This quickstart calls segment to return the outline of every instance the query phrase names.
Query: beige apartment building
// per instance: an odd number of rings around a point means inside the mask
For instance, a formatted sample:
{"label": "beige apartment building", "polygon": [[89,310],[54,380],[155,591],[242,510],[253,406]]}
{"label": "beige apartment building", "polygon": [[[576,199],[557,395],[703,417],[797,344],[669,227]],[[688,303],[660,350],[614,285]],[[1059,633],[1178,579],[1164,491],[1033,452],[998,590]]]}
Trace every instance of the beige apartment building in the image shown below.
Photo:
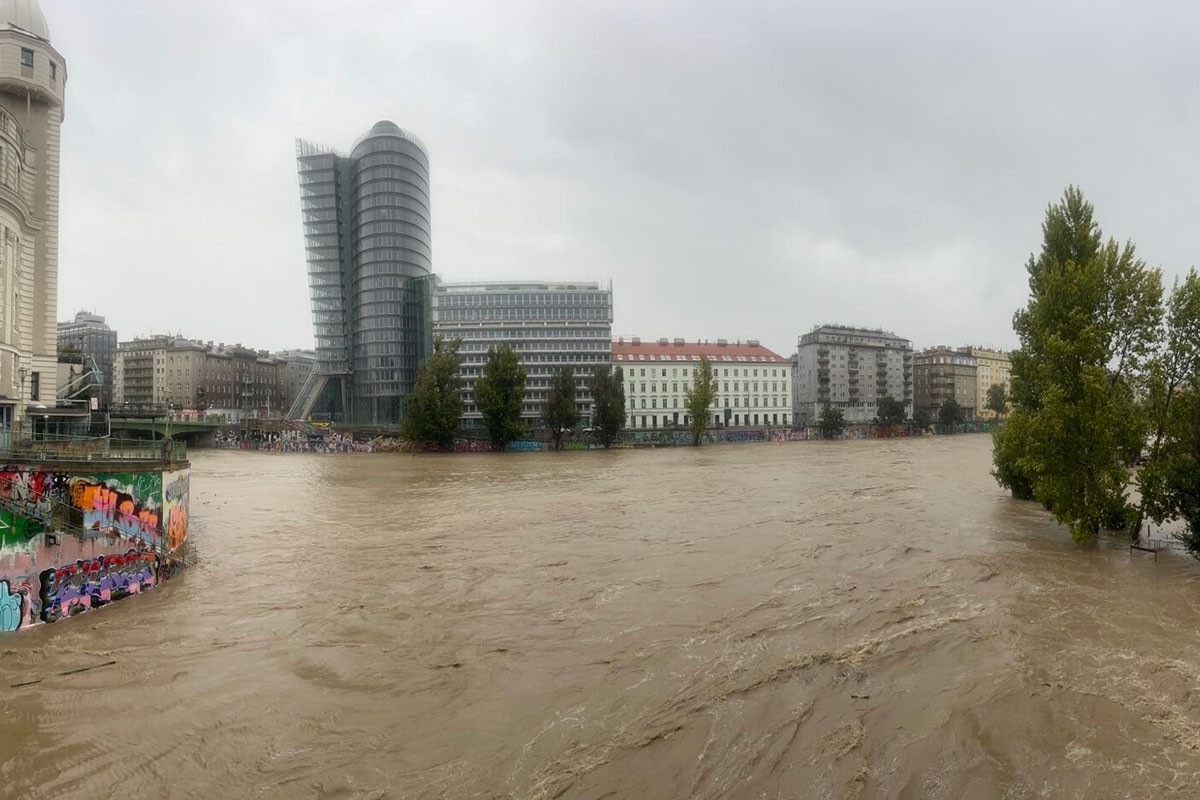
{"label": "beige apartment building", "polygon": [[962,352],[971,355],[976,361],[976,393],[977,415],[979,419],[989,420],[997,417],[996,413],[986,409],[988,387],[997,384],[1002,385],[1008,392],[1010,381],[1011,364],[1008,353],[979,347],[967,346],[958,349]]}
{"label": "beige apartment building", "polygon": [[41,417],[55,406],[57,363],[57,301],[59,200],[60,127],[64,117],[65,59],[51,46],[49,28],[36,0],[0,0],[0,299],[0,430],[8,429],[25,418],[32,408]]}
{"label": "beige apartment building", "polygon": [[232,418],[278,418],[284,415],[303,382],[292,362],[305,362],[305,358],[296,355],[291,360],[239,345],[214,344],[172,336],[161,335],[120,343],[114,362],[114,410],[117,414],[147,409],[159,409],[184,414],[219,414]]}

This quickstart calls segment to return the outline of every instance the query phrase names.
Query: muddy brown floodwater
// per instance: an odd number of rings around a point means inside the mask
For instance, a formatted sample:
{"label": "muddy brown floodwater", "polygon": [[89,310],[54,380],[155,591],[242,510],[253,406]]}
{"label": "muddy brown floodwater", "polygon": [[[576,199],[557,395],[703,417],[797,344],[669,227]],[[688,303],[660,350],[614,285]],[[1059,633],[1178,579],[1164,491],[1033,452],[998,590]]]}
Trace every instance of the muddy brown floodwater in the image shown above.
{"label": "muddy brown floodwater", "polygon": [[[202,562],[160,589],[82,617],[0,638],[0,797],[250,798],[1019,798],[1196,797],[1200,792],[1200,571],[1189,559],[1131,556],[1120,538],[1077,547],[1037,506],[1008,499],[989,477],[990,438],[972,435],[911,440],[743,445],[658,451],[444,456],[194,453],[191,538]],[[117,664],[67,676],[58,673],[111,661]]]}

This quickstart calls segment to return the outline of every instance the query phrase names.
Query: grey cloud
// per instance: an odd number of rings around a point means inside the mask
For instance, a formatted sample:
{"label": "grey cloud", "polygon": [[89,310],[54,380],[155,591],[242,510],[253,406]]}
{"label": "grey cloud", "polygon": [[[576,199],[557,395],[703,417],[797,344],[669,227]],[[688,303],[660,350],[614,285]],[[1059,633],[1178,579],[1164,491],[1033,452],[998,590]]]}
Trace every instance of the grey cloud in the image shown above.
{"label": "grey cloud", "polygon": [[427,141],[433,157],[434,265],[446,278],[612,276],[616,290],[616,331],[653,336],[756,338],[784,353],[809,326],[831,320],[888,327],[924,346],[936,343],[1014,344],[1009,319],[1026,295],[1023,262],[1039,241],[1041,214],[1070,181],[1083,186],[1108,234],[1136,240],[1143,256],[1173,275],[1194,261],[1187,232],[1199,209],[1194,142],[1200,139],[1192,31],[1198,14],[1187,5],[1123,8],[1099,4],[823,3],[357,3],[103,3],[45,0],[44,9],[71,70],[64,136],[61,317],[82,306],[108,314],[124,336],[164,330],[276,348],[311,342],[292,145],[295,135],[344,147],[378,118],[391,118]]}

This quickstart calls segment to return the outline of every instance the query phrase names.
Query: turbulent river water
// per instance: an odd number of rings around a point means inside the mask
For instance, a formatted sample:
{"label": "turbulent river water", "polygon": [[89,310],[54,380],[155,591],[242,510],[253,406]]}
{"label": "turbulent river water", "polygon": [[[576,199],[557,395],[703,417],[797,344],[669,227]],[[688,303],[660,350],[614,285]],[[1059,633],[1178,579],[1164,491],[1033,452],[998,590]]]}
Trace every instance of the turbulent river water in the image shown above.
{"label": "turbulent river water", "polygon": [[990,478],[990,437],[968,435],[917,439],[739,445],[673,450],[443,456],[193,453],[191,537],[199,563],[161,588],[81,617],[0,638],[0,797],[538,798],[1009,798],[1196,797],[1200,784],[1200,568],[1182,557],[1131,556],[1122,538],[1078,546],[1035,505],[1009,499]]}

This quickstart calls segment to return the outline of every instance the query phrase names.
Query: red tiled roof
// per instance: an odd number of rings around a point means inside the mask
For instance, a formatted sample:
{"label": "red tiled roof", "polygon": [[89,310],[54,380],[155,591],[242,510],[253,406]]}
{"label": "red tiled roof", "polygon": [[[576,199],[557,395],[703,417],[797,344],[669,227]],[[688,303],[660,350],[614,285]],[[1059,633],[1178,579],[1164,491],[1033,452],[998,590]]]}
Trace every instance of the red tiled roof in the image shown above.
{"label": "red tiled roof", "polygon": [[648,361],[698,360],[701,355],[708,356],[710,360],[724,362],[789,363],[787,359],[759,344],[742,341],[721,344],[720,340],[708,342],[685,342],[677,340],[667,340],[665,344],[658,340],[635,342],[631,339],[612,341],[612,358],[613,362]]}

